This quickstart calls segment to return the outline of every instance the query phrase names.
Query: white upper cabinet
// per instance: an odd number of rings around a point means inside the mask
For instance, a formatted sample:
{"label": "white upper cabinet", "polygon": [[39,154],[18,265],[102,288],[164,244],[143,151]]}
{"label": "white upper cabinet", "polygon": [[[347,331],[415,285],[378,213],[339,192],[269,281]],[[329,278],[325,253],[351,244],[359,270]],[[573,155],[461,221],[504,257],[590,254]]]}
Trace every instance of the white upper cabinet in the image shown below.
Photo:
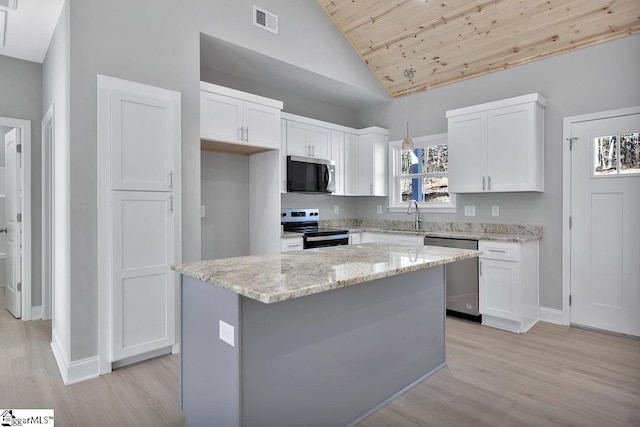
{"label": "white upper cabinet", "polygon": [[331,149],[333,160],[335,163],[335,186],[334,195],[345,195],[345,190],[344,184],[345,182],[344,152],[345,138],[345,132],[337,130],[332,130],[331,135],[332,149]]}
{"label": "white upper cabinet", "polygon": [[345,133],[344,156],[344,160],[345,168],[344,172],[345,188],[345,194],[351,196],[358,195],[359,175],[359,152],[358,135],[351,133]]}
{"label": "white upper cabinet", "polygon": [[201,139],[273,149],[279,149],[281,144],[280,131],[280,117],[282,106],[282,102],[207,83],[201,81],[201,110],[200,115]]}
{"label": "white upper cabinet", "polygon": [[546,102],[543,97],[537,93],[455,110],[448,111],[449,190],[453,193],[544,191],[544,107]]}
{"label": "white upper cabinet", "polygon": [[[360,131],[358,139],[358,160],[359,164],[358,171],[358,195],[387,196],[387,131],[380,128],[367,128]],[[352,165],[352,161],[349,161],[348,165]]]}
{"label": "white upper cabinet", "polygon": [[331,137],[331,129],[306,123],[299,122],[291,120],[287,120],[287,155],[319,158],[328,160],[332,160],[331,153],[332,142]]}

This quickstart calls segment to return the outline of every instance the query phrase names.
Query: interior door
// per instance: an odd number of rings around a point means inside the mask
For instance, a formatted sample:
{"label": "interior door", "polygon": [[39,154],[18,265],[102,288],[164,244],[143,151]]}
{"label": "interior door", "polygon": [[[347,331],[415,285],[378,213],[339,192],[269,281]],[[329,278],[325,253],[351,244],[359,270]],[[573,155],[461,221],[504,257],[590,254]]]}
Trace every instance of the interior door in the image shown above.
{"label": "interior door", "polygon": [[6,187],[5,206],[7,226],[6,283],[6,307],[16,318],[20,318],[22,314],[21,283],[21,223],[19,219],[21,212],[21,181],[20,177],[21,159],[18,149],[20,138],[20,129],[15,128],[5,135],[5,159]]}
{"label": "interior door", "polygon": [[571,169],[571,323],[627,334],[640,336],[640,198],[640,113],[571,124],[572,151]]}

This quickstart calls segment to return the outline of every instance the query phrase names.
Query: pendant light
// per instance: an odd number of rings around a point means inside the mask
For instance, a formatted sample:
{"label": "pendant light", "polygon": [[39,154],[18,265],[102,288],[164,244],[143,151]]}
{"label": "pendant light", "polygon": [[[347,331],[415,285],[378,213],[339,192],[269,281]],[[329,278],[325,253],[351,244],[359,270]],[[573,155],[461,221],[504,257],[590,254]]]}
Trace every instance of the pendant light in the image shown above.
{"label": "pendant light", "polygon": [[[414,144],[412,140],[409,136],[409,123],[407,118],[407,134],[402,143],[401,150],[404,151],[414,151]],[[404,77],[407,78],[407,84],[406,95],[408,95],[408,88],[410,79],[414,77],[414,73],[411,69],[404,70]],[[407,117],[410,115],[407,113]]]}

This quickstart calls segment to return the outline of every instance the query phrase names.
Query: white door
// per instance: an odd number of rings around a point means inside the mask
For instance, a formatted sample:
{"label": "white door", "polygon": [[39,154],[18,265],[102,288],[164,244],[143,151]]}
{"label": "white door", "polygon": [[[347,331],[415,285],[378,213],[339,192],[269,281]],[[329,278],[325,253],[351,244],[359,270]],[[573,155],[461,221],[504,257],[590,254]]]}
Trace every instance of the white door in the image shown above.
{"label": "white door", "polygon": [[479,287],[480,291],[479,300],[479,309],[480,313],[505,319],[520,320],[520,268],[519,263],[506,261],[487,259],[481,259],[480,264]]}
{"label": "white door", "polygon": [[453,193],[477,193],[486,190],[486,180],[483,186],[483,179],[486,179],[487,157],[487,112],[481,112],[460,116],[448,118],[448,157],[450,167],[448,173],[449,191]]}
{"label": "white door", "polygon": [[155,96],[148,94],[140,94],[129,91],[112,90],[110,110],[111,118],[111,188],[115,190],[172,191],[174,178],[174,159],[176,127],[175,121],[166,119],[175,117],[173,100],[163,92]]}
{"label": "white door", "polygon": [[113,317],[113,361],[171,346],[175,343],[175,273],[169,268],[174,261],[174,226],[173,197],[172,193],[152,192],[130,192],[113,191],[112,195],[113,217]]}
{"label": "white door", "polygon": [[571,169],[571,323],[627,334],[640,336],[640,220],[640,127],[640,113],[575,123],[571,125],[572,150]]}
{"label": "white door", "polygon": [[287,140],[286,149],[287,155],[307,157],[311,157],[310,129],[310,126],[306,124],[293,121],[287,120]]}
{"label": "white door", "polygon": [[5,158],[6,188],[5,209],[7,225],[6,284],[6,307],[17,318],[22,317],[21,282],[21,236],[22,232],[19,217],[21,213],[21,206],[22,188],[20,175],[21,163],[20,154],[17,149],[20,139],[20,129],[15,128],[5,135]]}
{"label": "white door", "polygon": [[317,126],[309,126],[309,140],[311,147],[311,153],[312,157],[325,159],[328,160],[333,160],[331,157],[331,130],[329,129]]}

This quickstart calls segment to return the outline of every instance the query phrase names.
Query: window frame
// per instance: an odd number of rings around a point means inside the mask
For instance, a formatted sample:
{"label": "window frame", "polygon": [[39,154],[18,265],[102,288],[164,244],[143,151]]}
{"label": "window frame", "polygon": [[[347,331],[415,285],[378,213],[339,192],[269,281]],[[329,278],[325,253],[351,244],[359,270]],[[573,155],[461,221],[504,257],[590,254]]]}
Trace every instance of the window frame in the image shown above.
{"label": "window frame", "polygon": [[[388,192],[389,212],[406,212],[408,208],[409,202],[401,202],[400,188],[400,179],[407,179],[401,175],[401,166],[402,156],[401,151],[402,139],[389,142],[389,157]],[[442,213],[457,213],[456,198],[454,193],[449,193],[450,197],[450,201],[446,203],[433,203],[419,202],[418,205],[421,212]],[[415,147],[423,146],[448,145],[448,133],[437,134],[412,138]],[[420,175],[428,176],[449,176],[448,172],[443,173],[424,173]]]}

